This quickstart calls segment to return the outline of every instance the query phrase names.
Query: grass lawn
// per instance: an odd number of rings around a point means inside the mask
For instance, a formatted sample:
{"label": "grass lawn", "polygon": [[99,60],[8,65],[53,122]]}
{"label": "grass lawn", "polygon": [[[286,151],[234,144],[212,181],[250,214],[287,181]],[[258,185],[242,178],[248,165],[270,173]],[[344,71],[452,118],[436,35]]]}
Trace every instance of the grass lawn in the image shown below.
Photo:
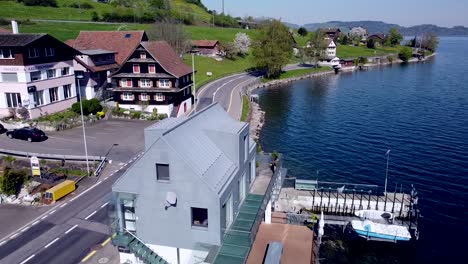
{"label": "grass lawn", "polygon": [[211,23],[212,19],[212,16],[205,10],[201,7],[194,4],[190,4],[186,2],[183,0],[173,0],[171,4],[171,8],[182,15],[190,15],[194,17],[196,21],[202,21],[206,23]]}
{"label": "grass lawn", "polygon": [[[195,76],[196,80],[196,89],[209,82],[234,73],[242,72],[254,66],[253,57],[250,55],[244,58],[239,58],[239,57],[235,60],[231,60],[225,59],[221,61],[217,61],[212,58],[205,57],[201,56],[195,56],[195,68],[197,72]],[[184,56],[184,60],[188,65],[192,65],[192,60],[190,55]],[[213,76],[208,76],[206,72],[211,72]]]}
{"label": "grass lawn", "polygon": [[255,30],[248,30],[237,28],[227,28],[213,27],[191,26],[186,26],[185,29],[190,34],[192,39],[199,40],[207,39],[208,40],[218,40],[221,42],[231,42],[234,40],[236,33],[243,32],[247,34],[252,38],[256,37],[259,31]]}
{"label": "grass lawn", "polygon": [[370,49],[364,46],[339,45],[338,44],[337,51],[337,56],[340,58],[352,58],[363,57],[378,56],[387,54],[392,53],[398,53],[398,47],[379,47],[375,49]]}
{"label": "grass lawn", "polygon": [[247,118],[250,111],[250,107],[249,100],[247,96],[248,95],[243,95],[242,100],[242,111],[240,121],[244,122],[247,121]]}
{"label": "grass lawn", "polygon": [[314,68],[298,69],[293,70],[285,72],[284,72],[277,78],[271,79],[265,78],[261,78],[262,82],[268,82],[274,80],[278,80],[290,78],[303,76],[306,75],[313,73],[322,72],[333,71],[331,68],[327,67],[322,67],[318,68]]}
{"label": "grass lawn", "polygon": [[[101,3],[91,0],[57,0],[58,8],[51,7],[33,6],[27,6],[13,0],[11,1],[0,1],[0,17],[4,18],[25,19],[51,19],[74,20],[91,20],[91,15],[94,10],[99,14],[110,11],[113,9],[109,4]],[[67,6],[74,3],[90,3],[94,8],[92,9],[86,9],[72,8]]]}

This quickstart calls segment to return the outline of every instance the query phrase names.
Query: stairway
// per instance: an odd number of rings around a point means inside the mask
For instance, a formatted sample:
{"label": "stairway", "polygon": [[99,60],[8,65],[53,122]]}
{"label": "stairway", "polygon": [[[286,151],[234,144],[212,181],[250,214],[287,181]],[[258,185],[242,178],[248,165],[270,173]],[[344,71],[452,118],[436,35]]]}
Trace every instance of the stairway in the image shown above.
{"label": "stairway", "polygon": [[168,264],[168,262],[158,255],[147,246],[139,240],[133,235],[126,232],[118,232],[112,239],[112,244],[120,249],[127,250],[134,254],[137,257],[142,260],[147,264]]}

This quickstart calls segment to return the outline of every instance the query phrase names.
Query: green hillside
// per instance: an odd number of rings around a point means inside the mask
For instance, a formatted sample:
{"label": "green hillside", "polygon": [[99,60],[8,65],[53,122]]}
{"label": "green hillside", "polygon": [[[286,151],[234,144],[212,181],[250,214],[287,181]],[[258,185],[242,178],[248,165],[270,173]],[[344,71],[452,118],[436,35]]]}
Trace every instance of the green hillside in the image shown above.
{"label": "green hillside", "polygon": [[[143,12],[148,12],[148,17],[153,18],[159,14],[149,11],[148,4],[146,0],[135,1],[127,0],[126,6],[137,6],[137,8],[133,8],[112,4],[96,2],[92,0],[56,0],[58,7],[32,6],[27,6],[14,0],[0,0],[0,18],[6,19],[18,19],[22,20],[29,19],[73,20],[91,21],[94,11],[101,19],[104,13],[113,13],[127,16],[133,20],[134,16],[138,17]],[[202,6],[187,2],[186,0],[171,0],[170,11],[163,14],[168,14],[175,15],[181,18],[188,18],[196,24],[208,24],[211,20],[211,15]],[[120,1],[125,3],[125,0]]]}

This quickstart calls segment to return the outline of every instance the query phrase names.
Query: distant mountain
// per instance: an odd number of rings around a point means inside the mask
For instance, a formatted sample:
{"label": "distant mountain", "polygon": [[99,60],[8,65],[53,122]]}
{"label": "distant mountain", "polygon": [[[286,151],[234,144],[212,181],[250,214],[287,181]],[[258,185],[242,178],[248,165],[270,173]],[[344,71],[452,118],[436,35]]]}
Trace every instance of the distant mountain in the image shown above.
{"label": "distant mountain", "polygon": [[290,28],[295,29],[297,29],[301,27],[300,25],[286,22],[283,22],[283,24]]}
{"label": "distant mountain", "polygon": [[405,27],[395,24],[391,24],[380,21],[353,21],[349,22],[339,21],[331,21],[323,23],[310,23],[303,26],[310,30],[315,30],[319,28],[332,27],[337,27],[346,32],[351,28],[360,26],[367,29],[370,34],[375,33],[388,33],[391,28],[397,28],[403,35],[408,36],[414,36],[421,33],[426,32],[432,32],[440,36],[468,36],[468,28],[463,26],[456,26],[451,28],[443,27],[438,26],[429,24],[413,26],[409,27]]}

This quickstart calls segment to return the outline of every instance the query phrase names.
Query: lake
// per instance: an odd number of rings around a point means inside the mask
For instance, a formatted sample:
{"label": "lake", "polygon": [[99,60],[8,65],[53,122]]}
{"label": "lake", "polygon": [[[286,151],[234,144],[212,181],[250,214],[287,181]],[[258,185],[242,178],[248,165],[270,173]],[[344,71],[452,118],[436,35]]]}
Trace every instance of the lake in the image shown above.
{"label": "lake", "polygon": [[[387,149],[391,149],[388,176],[388,190],[393,192],[396,184],[408,190],[413,183],[419,194],[419,204],[424,218],[420,220],[420,238],[409,251],[394,253],[396,263],[468,263],[467,237],[468,231],[468,71],[464,63],[468,61],[468,38],[442,38],[436,57],[426,62],[376,68],[369,70],[304,80],[277,87],[259,90],[261,108],[266,112],[266,122],[261,134],[261,143],[266,151],[276,150],[284,154],[285,164],[289,171],[289,176],[319,180],[384,185],[385,178]],[[380,243],[382,248],[388,247]]]}

